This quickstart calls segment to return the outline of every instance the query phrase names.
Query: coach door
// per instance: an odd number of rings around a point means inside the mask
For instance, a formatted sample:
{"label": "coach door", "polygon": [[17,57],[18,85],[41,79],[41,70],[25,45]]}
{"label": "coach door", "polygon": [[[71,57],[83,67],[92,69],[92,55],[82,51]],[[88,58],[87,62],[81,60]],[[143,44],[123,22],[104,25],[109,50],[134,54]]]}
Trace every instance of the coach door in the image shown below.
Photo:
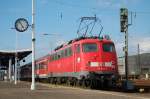
{"label": "coach door", "polygon": [[74,72],[78,72],[78,71],[80,67],[81,62],[80,51],[80,44],[75,44],[74,49]]}

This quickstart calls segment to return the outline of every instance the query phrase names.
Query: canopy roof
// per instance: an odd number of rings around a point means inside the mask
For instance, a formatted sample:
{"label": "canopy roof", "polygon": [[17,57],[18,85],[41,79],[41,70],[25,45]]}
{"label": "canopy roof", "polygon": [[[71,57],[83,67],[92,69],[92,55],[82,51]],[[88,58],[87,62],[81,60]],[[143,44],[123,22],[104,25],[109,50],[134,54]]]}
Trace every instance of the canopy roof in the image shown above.
{"label": "canopy roof", "polygon": [[9,61],[9,59],[12,59],[12,64],[16,63],[15,62],[15,59],[16,55],[19,61],[23,59],[29,55],[31,52],[32,54],[32,50],[28,49],[24,49],[22,50],[10,51],[0,50],[0,68],[4,67],[8,67]]}

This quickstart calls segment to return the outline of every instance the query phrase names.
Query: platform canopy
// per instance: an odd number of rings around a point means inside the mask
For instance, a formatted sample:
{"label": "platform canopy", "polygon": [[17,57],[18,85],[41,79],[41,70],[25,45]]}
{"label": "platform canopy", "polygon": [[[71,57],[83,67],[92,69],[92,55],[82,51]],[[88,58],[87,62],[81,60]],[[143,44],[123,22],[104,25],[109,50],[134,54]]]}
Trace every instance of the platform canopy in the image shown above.
{"label": "platform canopy", "polygon": [[10,51],[0,50],[0,68],[4,68],[3,67],[7,68],[9,64],[9,59],[12,59],[12,64],[16,63],[15,62],[15,59],[16,55],[19,61],[20,61],[24,59],[26,57],[31,53],[32,53],[32,50],[30,49],[22,49],[24,50],[20,50]]}

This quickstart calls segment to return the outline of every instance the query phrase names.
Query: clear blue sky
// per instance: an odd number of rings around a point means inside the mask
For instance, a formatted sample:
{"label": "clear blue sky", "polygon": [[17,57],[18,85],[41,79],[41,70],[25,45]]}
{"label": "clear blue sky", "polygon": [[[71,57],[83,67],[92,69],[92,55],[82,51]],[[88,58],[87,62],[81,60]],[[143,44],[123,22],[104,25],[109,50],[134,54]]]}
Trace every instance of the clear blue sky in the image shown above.
{"label": "clear blue sky", "polygon": [[[101,19],[101,23],[104,27],[102,35],[106,34],[110,35],[113,41],[115,42],[117,51],[119,56],[123,55],[122,48],[124,44],[124,34],[120,32],[120,22],[119,9],[122,7],[127,7],[131,11],[136,12],[136,14],[133,18],[133,25],[129,27],[129,54],[133,54],[137,53],[137,44],[140,43],[141,52],[150,52],[150,43],[149,45],[150,39],[150,0],[35,0],[36,4],[35,13],[36,42],[36,56],[38,57],[42,56],[46,54],[57,45],[64,42],[77,37],[76,33],[79,23],[79,18],[83,16],[92,16],[95,14]],[[0,37],[0,50],[15,50],[16,38],[16,33],[18,33],[18,49],[26,49],[31,48],[31,27],[27,31],[23,33],[19,33],[15,30],[9,29],[13,27],[16,20],[21,17],[26,18],[31,25],[31,0],[1,0],[0,7],[0,21],[1,25],[0,32],[1,36]],[[42,33],[46,33],[59,34],[56,36],[43,36]],[[60,17],[62,13],[62,18]]]}

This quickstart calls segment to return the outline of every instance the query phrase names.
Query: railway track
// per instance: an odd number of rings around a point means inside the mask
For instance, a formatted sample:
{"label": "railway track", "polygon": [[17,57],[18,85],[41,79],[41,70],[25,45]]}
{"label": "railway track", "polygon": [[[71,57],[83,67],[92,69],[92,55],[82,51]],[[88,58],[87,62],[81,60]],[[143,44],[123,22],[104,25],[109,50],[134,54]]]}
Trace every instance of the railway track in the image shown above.
{"label": "railway track", "polygon": [[51,83],[46,80],[42,80],[39,82],[53,85],[63,86],[68,87],[80,88],[87,89],[102,90],[109,91],[124,92],[150,92],[150,80],[130,80],[132,83],[134,87],[134,90],[125,90],[123,87],[122,83],[117,83],[117,86],[115,87],[110,87],[112,88],[108,87],[102,87],[104,88],[97,86],[98,87],[93,87],[87,86],[83,84],[79,85],[81,84],[73,84],[66,82],[68,83]]}
{"label": "railway track", "polygon": [[138,80],[133,80],[133,83],[136,89],[140,91],[150,91],[150,79],[147,80],[143,79],[136,79]]}

